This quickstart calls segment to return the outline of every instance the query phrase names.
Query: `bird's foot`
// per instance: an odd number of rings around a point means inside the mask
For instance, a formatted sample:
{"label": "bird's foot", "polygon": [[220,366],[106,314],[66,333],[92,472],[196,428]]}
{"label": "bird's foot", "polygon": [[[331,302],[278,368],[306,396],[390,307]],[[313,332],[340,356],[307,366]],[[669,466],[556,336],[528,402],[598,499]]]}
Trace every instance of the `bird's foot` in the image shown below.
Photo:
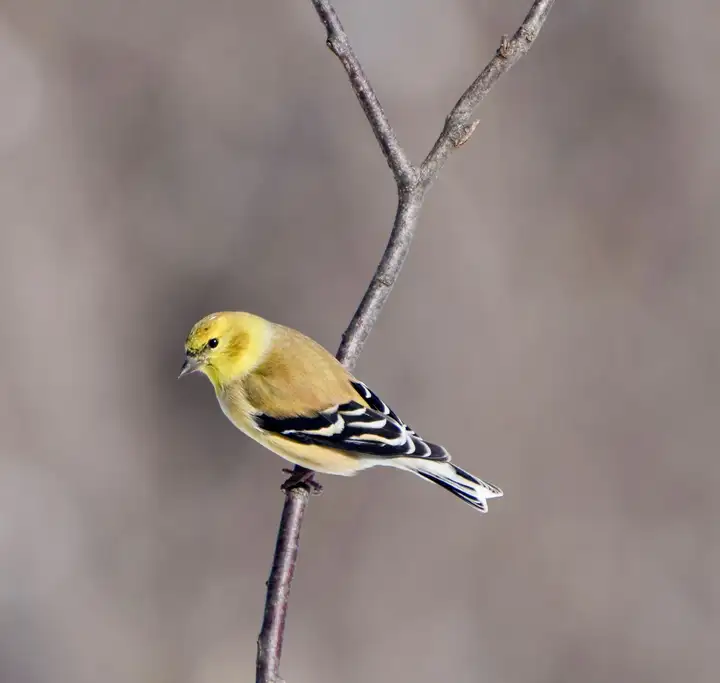
{"label": "bird's foot", "polygon": [[311,470],[302,469],[298,471],[292,469],[284,468],[282,471],[291,475],[281,486],[281,489],[286,492],[294,488],[300,487],[304,487],[313,495],[320,495],[323,489],[322,485],[313,478],[315,473]]}

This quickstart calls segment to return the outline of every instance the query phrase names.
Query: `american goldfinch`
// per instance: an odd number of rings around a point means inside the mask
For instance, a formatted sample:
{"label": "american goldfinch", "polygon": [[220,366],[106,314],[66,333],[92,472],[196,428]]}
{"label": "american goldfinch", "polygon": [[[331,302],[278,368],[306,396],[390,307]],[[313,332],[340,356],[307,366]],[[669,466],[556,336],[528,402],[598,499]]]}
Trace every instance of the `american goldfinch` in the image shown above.
{"label": "american goldfinch", "polygon": [[411,472],[446,489],[481,512],[487,512],[487,499],[504,495],[500,489],[475,477],[451,463],[449,453],[442,447],[424,440],[364,384],[351,375],[327,350],[300,332],[245,312],[221,312],[208,315],[193,326],[185,342],[186,357],[179,377],[198,371],[205,374],[213,385],[222,410],[234,425],[259,443],[292,463],[317,472],[348,476],[373,466],[388,466]]}

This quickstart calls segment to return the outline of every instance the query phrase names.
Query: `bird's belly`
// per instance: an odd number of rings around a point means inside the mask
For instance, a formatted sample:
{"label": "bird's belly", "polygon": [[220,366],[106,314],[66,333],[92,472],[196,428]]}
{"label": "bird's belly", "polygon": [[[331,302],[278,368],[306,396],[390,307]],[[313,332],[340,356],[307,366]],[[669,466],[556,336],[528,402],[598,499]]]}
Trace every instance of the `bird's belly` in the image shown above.
{"label": "bird's belly", "polygon": [[284,438],[265,434],[265,439],[255,439],[273,452],[294,464],[322,473],[346,476],[351,476],[371,465],[369,462],[365,462],[356,456],[332,449],[311,445],[296,443]]}

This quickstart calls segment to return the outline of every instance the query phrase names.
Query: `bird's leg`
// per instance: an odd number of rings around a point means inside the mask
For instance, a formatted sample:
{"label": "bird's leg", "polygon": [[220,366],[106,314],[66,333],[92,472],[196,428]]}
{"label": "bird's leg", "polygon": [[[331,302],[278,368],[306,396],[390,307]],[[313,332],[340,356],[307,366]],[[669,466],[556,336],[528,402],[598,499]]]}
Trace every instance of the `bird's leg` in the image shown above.
{"label": "bird's leg", "polygon": [[281,489],[286,492],[291,489],[300,486],[305,487],[314,495],[321,495],[323,487],[320,483],[313,479],[314,471],[305,469],[297,471],[293,469],[283,468],[283,472],[290,474],[290,477],[281,485]]}

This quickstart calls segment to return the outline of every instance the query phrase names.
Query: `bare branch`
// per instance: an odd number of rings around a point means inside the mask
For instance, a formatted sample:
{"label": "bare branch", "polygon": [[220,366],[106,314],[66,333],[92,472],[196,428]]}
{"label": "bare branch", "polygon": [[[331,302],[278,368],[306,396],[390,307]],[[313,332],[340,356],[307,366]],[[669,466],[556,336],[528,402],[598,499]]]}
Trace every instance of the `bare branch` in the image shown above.
{"label": "bare branch", "polygon": [[416,186],[413,190],[399,195],[397,210],[391,235],[380,263],[367,289],[359,306],[343,336],[337,355],[338,359],[350,370],[354,366],[367,338],[375,323],[398,277],[411,245],[424,195],[424,187]]}
{"label": "bare branch", "polygon": [[311,0],[327,32],[326,45],[339,59],[347,72],[352,87],[362,107],[397,183],[398,187],[408,187],[416,182],[416,170],[401,147],[372,87],[366,77],[332,4],[326,0]]}
{"label": "bare branch", "polygon": [[435,179],[452,151],[466,142],[478,124],[470,122],[473,112],[502,75],[506,72],[528,52],[544,23],[554,3],[554,0],[536,0],[521,25],[510,40],[503,35],[499,49],[477,78],[463,94],[446,119],[444,129],[420,168],[421,181],[428,186]]}
{"label": "bare branch", "polygon": [[288,491],[282,513],[270,577],[267,583],[267,594],[262,628],[257,644],[256,677],[257,683],[281,683],[278,675],[289,594],[297,558],[300,531],[309,493],[308,487],[296,487]]}
{"label": "bare branch", "polygon": [[[410,248],[426,192],[453,150],[468,142],[479,121],[471,121],[473,111],[501,76],[506,72],[529,50],[546,19],[555,0],[535,0],[526,18],[511,39],[504,36],[494,57],[462,96],[446,119],[445,127],[426,159],[419,168],[412,165],[397,139],[372,88],[364,74],[332,5],[326,0],[311,0],[327,31],[327,45],[342,63],[395,179],[398,193],[398,203],[392,231],[382,258],[357,310],[342,338],[336,357],[349,369],[353,367],[397,279]],[[312,486],[305,483],[287,490],[267,591],[263,624],[258,640],[256,683],[282,683],[278,673],[282,650],[285,621],[290,590],[297,558],[302,520]],[[296,477],[308,471],[296,466],[292,477]]]}

